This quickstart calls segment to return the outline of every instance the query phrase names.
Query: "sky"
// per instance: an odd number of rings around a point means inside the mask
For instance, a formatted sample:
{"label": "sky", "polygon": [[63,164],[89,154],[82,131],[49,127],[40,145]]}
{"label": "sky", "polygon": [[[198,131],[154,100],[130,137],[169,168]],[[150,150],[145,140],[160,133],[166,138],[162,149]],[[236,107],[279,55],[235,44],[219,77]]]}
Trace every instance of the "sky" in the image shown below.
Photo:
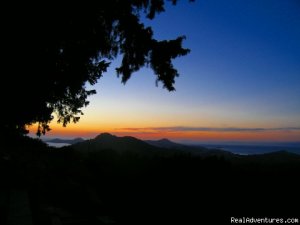
{"label": "sky", "polygon": [[[196,0],[196,2],[180,1],[176,6],[166,5],[166,12],[160,14],[152,21],[143,19],[145,24],[153,27],[154,37],[160,40],[165,39],[172,39],[182,35],[186,36],[183,46],[192,50],[189,55],[175,59],[174,64],[181,76],[176,79],[175,92],[169,92],[160,85],[155,85],[155,76],[151,70],[146,68],[135,73],[124,86],[117,77],[114,68],[119,65],[120,60],[114,61],[106,74],[91,88],[96,89],[97,94],[89,98],[90,105],[83,110],[85,114],[78,123],[69,125],[65,128],[55,122],[51,123],[52,130],[45,137],[75,137],[92,138],[103,132],[109,132],[120,136],[129,135],[144,139],[153,139],[168,138],[175,141],[188,141],[202,142],[211,141],[290,142],[300,141],[300,1],[296,0]],[[32,127],[31,132],[36,128]]]}

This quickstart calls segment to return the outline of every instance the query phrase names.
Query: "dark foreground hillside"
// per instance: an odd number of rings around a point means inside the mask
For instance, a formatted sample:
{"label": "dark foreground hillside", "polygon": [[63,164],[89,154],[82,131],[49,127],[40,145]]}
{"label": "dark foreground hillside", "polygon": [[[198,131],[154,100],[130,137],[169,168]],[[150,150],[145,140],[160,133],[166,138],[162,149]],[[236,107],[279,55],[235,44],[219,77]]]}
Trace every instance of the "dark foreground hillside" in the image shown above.
{"label": "dark foreground hillside", "polygon": [[176,152],[172,154],[140,154],[135,149],[122,152],[107,148],[100,151],[92,151],[83,153],[70,147],[59,149],[47,147],[44,143],[27,138],[19,138],[14,140],[6,139],[0,154],[0,173],[1,177],[0,208],[1,213],[0,224],[9,225],[23,220],[22,224],[46,225],[63,224],[163,224],[221,224],[230,223],[230,217],[299,217],[299,208],[294,206],[299,204],[300,197],[299,192],[300,156],[282,152],[266,155],[246,157],[196,156]]}

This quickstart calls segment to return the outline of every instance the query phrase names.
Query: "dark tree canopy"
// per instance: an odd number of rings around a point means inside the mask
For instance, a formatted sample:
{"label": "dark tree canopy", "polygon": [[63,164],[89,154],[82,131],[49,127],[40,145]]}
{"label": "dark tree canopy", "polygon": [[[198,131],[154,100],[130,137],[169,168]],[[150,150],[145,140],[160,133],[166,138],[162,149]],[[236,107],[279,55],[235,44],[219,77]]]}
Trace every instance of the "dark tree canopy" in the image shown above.
{"label": "dark tree canopy", "polygon": [[[95,84],[107,69],[111,61],[119,54],[122,58],[122,63],[116,70],[117,75],[121,77],[123,84],[129,79],[132,73],[147,65],[153,70],[158,82],[162,82],[164,88],[170,91],[174,90],[174,80],[178,73],[172,63],[172,59],[188,54],[189,50],[182,47],[183,35],[173,40],[164,40],[160,41],[153,38],[153,33],[151,27],[147,27],[141,22],[140,17],[144,13],[149,19],[153,19],[156,14],[164,11],[165,0],[99,0],[94,2],[80,1],[73,1],[68,4],[50,2],[41,4],[35,3],[31,5],[27,2],[6,7],[6,12],[2,20],[2,33],[4,37],[2,43],[6,60],[2,72],[2,84],[1,93],[3,109],[2,108],[1,123],[2,129],[21,132],[26,132],[26,125],[39,122],[38,135],[49,130],[48,124],[53,118],[53,112],[58,115],[58,121],[65,125],[70,122],[77,122],[82,113],[81,108],[88,104],[87,97],[96,91],[86,89],[86,83]],[[171,3],[176,4],[175,0]]]}

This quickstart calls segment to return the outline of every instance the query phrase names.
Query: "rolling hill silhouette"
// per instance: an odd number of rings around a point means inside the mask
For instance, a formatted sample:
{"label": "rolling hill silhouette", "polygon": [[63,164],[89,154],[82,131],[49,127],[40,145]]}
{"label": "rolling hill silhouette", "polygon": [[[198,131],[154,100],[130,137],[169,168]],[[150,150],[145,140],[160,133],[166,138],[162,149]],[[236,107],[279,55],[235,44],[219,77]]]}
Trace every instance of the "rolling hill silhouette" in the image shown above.
{"label": "rolling hill silhouette", "polygon": [[113,150],[119,153],[130,152],[149,155],[154,154],[164,155],[185,154],[190,154],[194,156],[231,156],[235,154],[229,152],[217,149],[208,149],[204,147],[196,146],[189,146],[173,142],[167,139],[163,139],[155,141],[151,140],[143,141],[134,137],[128,136],[122,137],[118,137],[114,135],[107,133],[103,133],[92,139],[88,140],[72,145],[73,148],[82,152],[92,152],[104,150]]}
{"label": "rolling hill silhouette", "polygon": [[70,139],[62,139],[58,138],[50,139],[45,141],[47,144],[47,142],[56,143],[61,143],[74,144],[79,143],[84,141],[84,139],[79,137],[78,138]]}
{"label": "rolling hill silhouette", "polygon": [[225,150],[215,149],[209,149],[205,147],[199,146],[194,146],[181,144],[173,142],[165,138],[164,139],[156,140],[147,140],[146,142],[152,145],[160,148],[164,148],[172,150],[182,151],[184,153],[188,153],[195,156],[217,156],[232,157],[234,154],[230,152]]}
{"label": "rolling hill silhouette", "polygon": [[300,161],[300,156],[291,152],[283,151],[272,152],[263,154],[253,155],[238,155],[228,151],[217,149],[210,149],[200,146],[191,146],[173,142],[165,138],[158,140],[148,140],[144,141],[134,137],[128,136],[120,137],[107,133],[101,133],[93,139],[85,140],[79,138],[73,140],[78,140],[77,143],[72,144],[72,148],[83,153],[96,152],[104,150],[111,150],[120,153],[124,153],[129,152],[142,155],[158,155],[163,156],[182,155],[188,155],[202,157],[223,157],[230,160],[247,162],[270,163],[298,162]]}
{"label": "rolling hill silhouette", "polygon": [[149,154],[154,153],[160,151],[160,149],[145,142],[136,138],[128,136],[122,137],[118,137],[114,135],[112,135],[108,133],[103,133],[92,139],[88,140],[72,145],[73,148],[82,152],[92,152],[104,150],[113,150],[120,153],[129,151],[132,152],[145,154]]}
{"label": "rolling hill silhouette", "polygon": [[184,147],[185,147],[185,145],[173,142],[168,139],[164,138],[163,139],[157,140],[146,140],[145,142],[151,145],[162,148],[169,148],[176,149],[180,149]]}

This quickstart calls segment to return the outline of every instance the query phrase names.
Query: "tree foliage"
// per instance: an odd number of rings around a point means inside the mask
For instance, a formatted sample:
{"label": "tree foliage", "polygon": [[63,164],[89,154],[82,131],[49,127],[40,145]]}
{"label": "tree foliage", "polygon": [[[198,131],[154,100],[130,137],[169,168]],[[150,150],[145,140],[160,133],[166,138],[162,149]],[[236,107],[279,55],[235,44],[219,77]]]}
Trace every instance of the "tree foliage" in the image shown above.
{"label": "tree foliage", "polygon": [[88,104],[87,98],[90,94],[95,94],[95,90],[86,90],[86,83],[95,84],[107,69],[110,64],[119,54],[122,58],[121,65],[115,69],[124,84],[140,67],[148,66],[153,70],[158,82],[162,82],[164,88],[173,92],[175,79],[178,75],[178,71],[173,67],[172,59],[185,55],[190,51],[182,47],[183,35],[173,40],[154,40],[151,27],[146,27],[141,20],[141,15],[146,15],[148,19],[153,19],[156,14],[164,11],[165,0],[100,0],[92,2],[77,1],[67,4],[50,2],[41,4],[19,3],[17,5],[7,6],[3,21],[8,21],[1,27],[4,35],[3,47],[6,60],[3,72],[1,95],[3,107],[1,118],[1,128],[22,132],[26,131],[26,124],[39,123],[37,134],[45,133],[49,128],[48,124],[53,118],[53,112],[57,114],[59,120],[64,126],[70,122],[77,122],[82,114],[81,108]]}

